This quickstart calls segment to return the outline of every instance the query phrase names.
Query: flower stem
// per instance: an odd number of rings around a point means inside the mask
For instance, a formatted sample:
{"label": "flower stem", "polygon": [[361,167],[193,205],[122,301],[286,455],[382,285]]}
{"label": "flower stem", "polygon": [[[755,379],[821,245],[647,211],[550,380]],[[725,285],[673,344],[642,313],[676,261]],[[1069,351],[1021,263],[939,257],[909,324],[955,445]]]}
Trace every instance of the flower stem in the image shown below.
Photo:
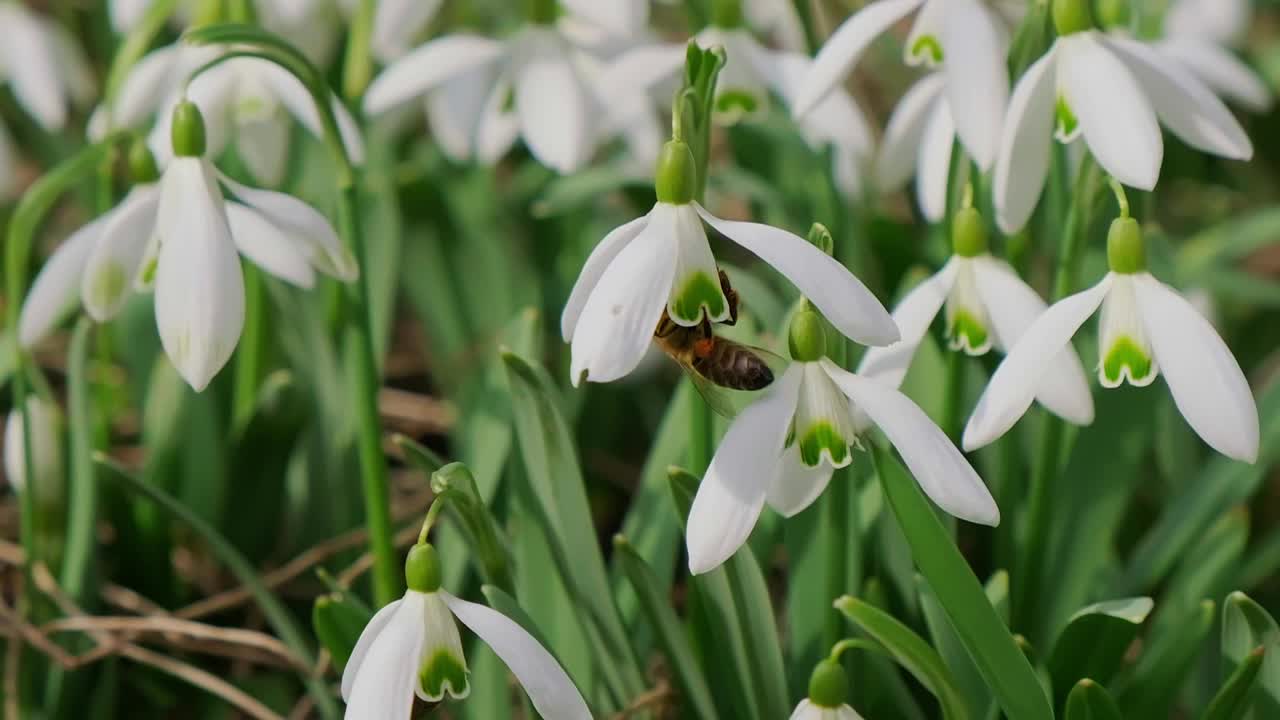
{"label": "flower stem", "polygon": [[807,53],[812,54],[821,46],[821,41],[818,37],[811,0],[795,0],[794,7],[804,35]]}
{"label": "flower stem", "polygon": [[957,350],[949,352],[947,362],[947,386],[942,415],[944,432],[958,444],[962,426],[965,390],[967,357],[962,351]]}
{"label": "flower stem", "polygon": [[371,81],[373,69],[373,63],[371,53],[371,39],[374,21],[375,7],[375,0],[359,0],[356,10],[351,22],[345,61],[343,71],[343,93],[348,102],[354,104],[361,97]]}
{"label": "flower stem", "polygon": [[[1026,540],[1021,567],[1018,572],[1013,606],[1014,626],[1030,633],[1034,612],[1037,607],[1045,553],[1051,528],[1052,500],[1052,485],[1058,476],[1065,424],[1058,416],[1046,413],[1037,444],[1036,462],[1033,468],[1027,504]],[[1101,171],[1091,155],[1086,155],[1078,171],[1073,192],[1073,202],[1067,216],[1057,261],[1052,300],[1056,302],[1074,292],[1084,247],[1084,238],[1091,221],[1094,202],[1101,184]],[[1032,634],[1032,641],[1041,639]]]}
{"label": "flower stem", "polygon": [[247,263],[243,270],[245,294],[245,323],[237,349],[233,393],[233,427],[239,429],[245,427],[255,410],[259,379],[261,374],[264,333],[264,304],[263,279],[259,268]]}
{"label": "flower stem", "polygon": [[93,556],[95,542],[97,491],[92,454],[94,443],[88,367],[88,353],[93,322],[86,314],[78,320],[72,334],[68,362],[68,401],[70,457],[70,487],[68,509],[66,546],[59,584],[77,602],[83,604],[88,596],[86,589],[86,580]]}

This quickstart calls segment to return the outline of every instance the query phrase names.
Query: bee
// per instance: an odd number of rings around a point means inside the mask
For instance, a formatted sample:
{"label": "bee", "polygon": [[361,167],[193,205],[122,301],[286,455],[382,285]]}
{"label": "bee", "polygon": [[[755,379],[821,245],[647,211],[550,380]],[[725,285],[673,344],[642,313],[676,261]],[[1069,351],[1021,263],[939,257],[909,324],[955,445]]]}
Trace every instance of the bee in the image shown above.
{"label": "bee", "polygon": [[[705,317],[700,324],[690,327],[678,325],[665,310],[654,331],[654,342],[683,369],[712,408],[726,417],[732,417],[737,413],[734,404],[720,388],[737,391],[759,391],[769,386],[774,379],[775,356],[767,351],[730,340],[715,334],[712,324]],[[737,323],[739,296],[730,284],[727,276],[722,269],[719,274],[721,285],[729,306],[729,319],[723,323],[730,326]]]}

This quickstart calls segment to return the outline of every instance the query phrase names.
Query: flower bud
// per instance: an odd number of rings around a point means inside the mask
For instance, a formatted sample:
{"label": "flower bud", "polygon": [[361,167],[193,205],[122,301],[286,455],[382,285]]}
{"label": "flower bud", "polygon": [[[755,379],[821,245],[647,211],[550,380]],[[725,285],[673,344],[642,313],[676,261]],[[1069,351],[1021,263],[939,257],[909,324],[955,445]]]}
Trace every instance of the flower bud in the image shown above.
{"label": "flower bud", "polygon": [[139,138],[134,140],[129,150],[128,157],[128,163],[130,178],[134,184],[146,184],[155,183],[159,178],[159,171],[153,154],[145,141]]}
{"label": "flower bud", "polygon": [[1055,28],[1059,36],[1064,36],[1091,29],[1093,25],[1093,20],[1089,0],[1052,0],[1051,12]]}
{"label": "flower bud", "polygon": [[[43,503],[60,504],[64,493],[63,461],[61,447],[61,419],[58,407],[32,394],[26,401],[29,426],[31,431],[30,446],[32,460],[31,477],[36,486],[36,497]],[[4,470],[12,487],[17,491],[24,491],[27,474],[27,457],[23,423],[21,412],[15,409],[9,413],[4,434]]]}
{"label": "flower bud", "polygon": [[202,115],[198,107],[193,103],[187,100],[183,100],[174,107],[172,121],[171,138],[174,155],[178,157],[199,157],[204,155],[206,148],[206,138],[205,127]]}
{"label": "flower bud", "polygon": [[406,560],[405,569],[406,582],[409,589],[416,592],[431,593],[440,589],[442,576],[439,557],[433,545],[426,543],[418,543],[411,549]]}
{"label": "flower bud", "polygon": [[814,222],[807,236],[808,241],[819,249],[828,256],[832,256],[834,251],[834,241],[830,232],[826,226],[820,223]]}
{"label": "flower bud", "polygon": [[792,359],[798,362],[815,362],[826,356],[826,337],[825,322],[819,314],[808,308],[807,305],[792,317],[789,329],[789,348]]}
{"label": "flower bud", "polygon": [[1145,244],[1141,229],[1137,221],[1130,217],[1121,217],[1114,220],[1109,229],[1107,241],[1107,252],[1110,269],[1114,272],[1124,274],[1131,274],[1144,271],[1146,266]]}
{"label": "flower bud", "polygon": [[986,253],[988,246],[987,227],[980,213],[972,207],[967,207],[959,210],[955,215],[952,221],[951,234],[954,254],[964,257],[972,257]]}
{"label": "flower bud", "polygon": [[712,14],[711,25],[720,28],[729,29],[741,27],[744,23],[744,14],[741,0],[712,0]]}
{"label": "flower bud", "polygon": [[813,704],[826,708],[838,708],[846,703],[848,692],[848,680],[845,670],[837,660],[827,659],[818,663],[811,676],[809,687],[809,699]]}
{"label": "flower bud", "polygon": [[1095,0],[1094,11],[1101,27],[1106,28],[1127,27],[1130,21],[1130,5],[1129,0]]}
{"label": "flower bud", "polygon": [[672,140],[665,144],[659,158],[655,178],[656,195],[659,202],[678,205],[688,204],[694,200],[697,182],[696,162],[688,145],[682,141]]}

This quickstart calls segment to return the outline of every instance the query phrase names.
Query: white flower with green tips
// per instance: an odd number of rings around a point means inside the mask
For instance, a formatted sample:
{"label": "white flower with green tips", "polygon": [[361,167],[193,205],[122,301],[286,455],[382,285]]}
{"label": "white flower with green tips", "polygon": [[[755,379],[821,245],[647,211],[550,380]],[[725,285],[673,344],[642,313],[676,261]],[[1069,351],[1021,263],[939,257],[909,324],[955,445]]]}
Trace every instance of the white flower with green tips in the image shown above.
{"label": "white flower with green tips", "polygon": [[843,266],[799,236],[764,224],[722,220],[693,200],[696,181],[693,156],[685,142],[673,141],[664,146],[656,183],[658,202],[648,214],[610,231],[587,259],[562,313],[562,337],[572,344],[571,380],[576,387],[584,378],[592,382],[610,382],[629,374],[641,362],[665,309],[676,324],[692,328],[705,320],[718,323],[729,318],[730,308],[719,281],[719,272],[703,226],[704,222],[774,267],[814,303],[843,335],[863,344],[882,345],[896,341],[900,335],[890,316],[872,293]]}
{"label": "white flower with green tips", "polygon": [[762,396],[733,419],[698,489],[687,523],[687,541],[690,571],[696,575],[717,568],[745,543],[766,503],[783,516],[792,516],[810,505],[828,485],[834,470],[852,462],[851,448],[859,445],[859,436],[876,425],[899,452],[927,495],[945,511],[959,518],[991,526],[999,523],[999,510],[983,482],[964,457],[919,407],[899,391],[874,379],[845,371],[826,358],[823,320],[810,310],[801,310],[791,322],[791,353],[794,361]]}
{"label": "white flower with green tips", "polygon": [[940,67],[947,78],[944,98],[957,135],[980,168],[989,169],[995,160],[1009,87],[1006,59],[1010,38],[1009,25],[997,4],[980,0],[876,0],[846,20],[823,45],[809,71],[794,93],[793,115],[800,118],[819,111],[819,103],[839,87],[840,81],[856,64],[874,40],[910,14],[917,13],[905,47],[905,61],[912,66]]}
{"label": "white flower with green tips", "polygon": [[1230,50],[1239,40],[1248,26],[1251,11],[1247,0],[1182,0],[1172,3],[1164,19],[1165,36],[1156,42],[1156,47],[1165,55],[1182,64],[1222,98],[1256,112],[1266,111],[1273,103],[1272,93],[1265,81],[1256,72]]}
{"label": "white flower with green tips", "polygon": [[1140,228],[1132,218],[1122,217],[1113,223],[1108,239],[1109,272],[1097,285],[1055,303],[1028,328],[994,374],[965,429],[964,448],[972,450],[999,439],[1024,414],[1037,390],[1052,378],[1053,359],[1070,346],[1071,339],[1088,318],[1100,309],[1098,376],[1103,387],[1114,388],[1125,382],[1138,386],[1150,385],[1158,375],[1163,375],[1177,407],[1194,431],[1211,447],[1229,457],[1251,463],[1256,460],[1259,444],[1259,424],[1256,406],[1247,381],[1235,358],[1209,322],[1180,294],[1147,272]]}
{"label": "white flower with green tips", "polygon": [[347,705],[345,717],[349,720],[409,720],[415,695],[426,702],[439,702],[446,698],[463,699],[470,694],[469,673],[455,620],[460,621],[490,647],[520,681],[538,714],[548,720],[591,720],[591,714],[579,691],[551,654],[519,624],[488,607],[462,600],[442,589],[438,555],[430,544],[418,544],[411,550],[405,566],[408,589],[403,597],[379,609],[363,630],[344,669],[340,692]]}
{"label": "white flower with green tips", "polygon": [[[913,358],[939,311],[944,313],[946,335],[950,349],[979,357],[994,347],[1007,353],[1048,306],[1008,263],[987,253],[986,230],[981,217],[970,207],[957,212],[952,229],[954,254],[942,269],[906,294],[892,314],[902,333],[902,340],[890,346],[867,349],[857,371],[897,389],[905,378]],[[1069,346],[1048,360],[1048,369],[1034,396],[1051,412],[1079,426],[1093,422],[1094,410],[1088,380],[1077,353]]]}
{"label": "white flower with green tips", "polygon": [[1192,147],[1231,159],[1247,160],[1253,155],[1252,143],[1233,115],[1211,90],[1181,64],[1164,59],[1154,47],[1121,34],[1107,34],[1094,28],[1087,0],[1053,0],[1053,15],[1059,34],[1050,50],[1026,70],[1015,87],[1009,103],[995,169],[993,193],[999,226],[1008,234],[1020,230],[1031,216],[1049,172],[1052,137],[1065,144],[1082,139],[1100,166],[1124,185],[1151,191],[1158,178],[1164,153],[1160,124]]}

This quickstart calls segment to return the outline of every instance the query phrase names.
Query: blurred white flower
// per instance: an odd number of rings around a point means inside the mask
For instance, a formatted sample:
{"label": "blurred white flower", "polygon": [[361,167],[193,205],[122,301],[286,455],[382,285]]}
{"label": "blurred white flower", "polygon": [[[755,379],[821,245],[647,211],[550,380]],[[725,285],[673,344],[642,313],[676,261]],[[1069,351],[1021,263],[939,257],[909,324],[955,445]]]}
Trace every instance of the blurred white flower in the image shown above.
{"label": "blurred white flower", "polygon": [[819,103],[835,89],[875,39],[911,13],[919,10],[905,46],[905,60],[909,65],[940,66],[948,81],[935,88],[945,98],[951,121],[967,152],[984,171],[995,162],[1009,87],[1006,59],[1009,43],[1009,26],[994,4],[978,0],[876,0],[846,20],[824,44],[811,69],[796,90],[792,112],[798,117],[820,113]]}
{"label": "blurred white flower", "polygon": [[[519,624],[488,607],[463,600],[440,588],[434,549],[429,545],[416,545],[410,553],[406,572],[409,587],[402,599],[391,602],[376,613],[361,633],[342,674],[341,693],[347,705],[347,720],[409,720],[415,695],[427,702],[439,702],[447,696],[460,700],[470,695],[469,675],[455,618],[477,635],[509,668],[526,691],[537,713],[548,720],[591,720],[591,714],[579,691],[551,654]],[[432,569],[415,575],[413,565],[429,553]]]}
{"label": "blurred white flower", "polygon": [[807,698],[799,703],[790,717],[790,720],[862,720],[862,717],[847,704],[843,704],[837,707],[827,707],[817,704]]}
{"label": "blurred white flower", "polygon": [[887,192],[899,189],[914,177],[918,205],[926,219],[937,224],[945,218],[953,148],[956,137],[956,128],[945,94],[947,78],[942,72],[925,75],[904,94],[890,116],[876,161],[875,171],[878,190]]}
{"label": "blurred white flower", "polygon": [[993,192],[998,222],[1003,232],[1014,233],[1025,225],[1035,207],[1049,170],[1051,136],[1066,144],[1082,138],[1101,167],[1123,184],[1149,191],[1157,181],[1163,157],[1161,123],[1190,146],[1228,158],[1246,160],[1252,156],[1252,143],[1231,113],[1207,87],[1181,65],[1164,59],[1153,47],[1133,39],[1090,30],[1061,34],[1047,53],[1030,66],[1018,82],[1011,97],[996,165]]}
{"label": "blurred white flower", "polygon": [[1273,102],[1272,92],[1260,76],[1229,49],[1237,43],[1247,28],[1251,9],[1248,0],[1176,0],[1168,10],[1164,24],[1165,36],[1155,44],[1161,52],[1181,63],[1215,92],[1225,99],[1254,111],[1266,111]]}
{"label": "blurred white flower", "polygon": [[[47,131],[58,131],[66,126],[70,105],[90,102],[95,91],[92,72],[74,40],[60,25],[29,10],[21,3],[8,0],[0,0],[0,26],[4,32],[4,40],[0,44],[0,83],[7,82],[19,106]],[[14,189],[16,158],[15,150],[5,128],[0,124],[0,196],[6,195]]]}
{"label": "blurred white flower", "polygon": [[[33,460],[31,468],[32,477],[38,489],[37,495],[47,502],[55,502],[61,498],[64,490],[64,470],[61,433],[61,412],[56,405],[33,394],[25,398],[31,432],[30,442]],[[22,413],[15,408],[9,412],[4,431],[4,469],[10,485],[17,492],[24,492],[27,468]]]}
{"label": "blurred white flower", "polygon": [[[1112,389],[1125,382],[1144,387],[1163,374],[1178,409],[1195,432],[1217,451],[1236,460],[1255,462],[1259,444],[1258,412],[1248,384],[1234,356],[1208,321],[1185,298],[1147,272],[1136,223],[1125,217],[1113,223],[1109,246],[1111,270],[1096,286],[1060,300],[1033,322],[993,375],[964,431],[963,446],[970,451],[998,439],[1026,412],[1034,395],[1053,377],[1056,357],[1068,347],[1075,332],[1101,307],[1099,330],[1099,375],[1102,386]],[[1115,239],[1131,232],[1128,252],[1115,253]]]}
{"label": "blurred white flower", "polygon": [[851,448],[859,443],[858,436],[873,425],[879,427],[898,451],[926,494],[946,512],[972,522],[996,526],[1000,511],[979,476],[941,430],[908,397],[878,381],[848,372],[824,358],[814,362],[794,362],[761,398],[745,409],[730,425],[698,489],[688,520],[687,539],[690,571],[696,575],[717,568],[745,543],[765,503],[788,517],[809,506],[826,487],[834,470],[852,462]]}
{"label": "blurred white flower", "polygon": [[364,110],[371,115],[381,114],[395,107],[439,92],[432,115],[437,135],[448,148],[490,163],[502,156],[520,136],[540,163],[564,174],[584,167],[594,147],[600,106],[583,69],[580,52],[554,23],[530,23],[503,41],[465,34],[449,35],[429,41],[388,66],[372,83],[364,99]]}

